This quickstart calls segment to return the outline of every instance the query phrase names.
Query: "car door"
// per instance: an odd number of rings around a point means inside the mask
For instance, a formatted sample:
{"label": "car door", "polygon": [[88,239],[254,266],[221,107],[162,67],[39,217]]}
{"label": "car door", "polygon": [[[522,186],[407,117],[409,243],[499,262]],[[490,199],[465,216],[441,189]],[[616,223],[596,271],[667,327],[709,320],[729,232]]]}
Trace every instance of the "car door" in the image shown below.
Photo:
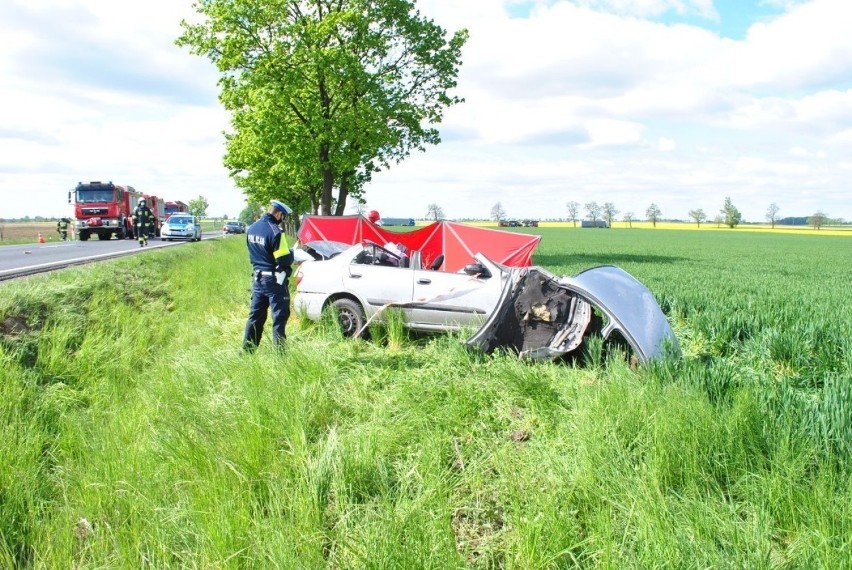
{"label": "car door", "polygon": [[[383,308],[390,305],[408,305],[412,298],[413,270],[410,268],[380,265],[374,263],[375,257],[365,249],[364,255],[355,256],[344,272],[344,287],[363,301],[365,312],[368,318]],[[406,322],[410,321],[410,306],[399,307],[405,315]]]}
{"label": "car door", "polygon": [[423,269],[415,269],[413,279],[413,298],[414,306],[411,312],[411,323],[415,328],[430,329],[454,329],[464,326],[482,326],[499,300],[502,288],[502,278],[499,271],[487,278],[474,277],[463,272],[453,273]]}

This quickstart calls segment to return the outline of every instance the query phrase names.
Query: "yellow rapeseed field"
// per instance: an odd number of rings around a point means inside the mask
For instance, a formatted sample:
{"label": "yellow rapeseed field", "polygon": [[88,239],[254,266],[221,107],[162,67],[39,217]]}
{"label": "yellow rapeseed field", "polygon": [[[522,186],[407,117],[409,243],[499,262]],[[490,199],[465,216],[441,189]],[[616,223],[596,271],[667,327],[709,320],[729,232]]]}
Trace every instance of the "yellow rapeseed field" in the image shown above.
{"label": "yellow rapeseed field", "polygon": [[[694,223],[682,222],[658,222],[655,228],[651,222],[641,221],[635,221],[631,224],[621,221],[615,221],[612,229],[645,229],[668,230],[686,230],[705,231],[779,233],[788,234],[838,236],[852,236],[852,226],[846,227],[831,226],[816,230],[809,226],[782,226],[778,225],[773,229],[767,224],[741,225],[733,229],[723,225],[719,226],[712,222],[705,222],[698,226]],[[539,228],[555,228],[580,229],[580,221],[575,225],[569,221],[540,221]],[[474,226],[497,228],[496,221],[472,221],[467,223]],[[425,225],[432,222],[422,222],[417,225]]]}

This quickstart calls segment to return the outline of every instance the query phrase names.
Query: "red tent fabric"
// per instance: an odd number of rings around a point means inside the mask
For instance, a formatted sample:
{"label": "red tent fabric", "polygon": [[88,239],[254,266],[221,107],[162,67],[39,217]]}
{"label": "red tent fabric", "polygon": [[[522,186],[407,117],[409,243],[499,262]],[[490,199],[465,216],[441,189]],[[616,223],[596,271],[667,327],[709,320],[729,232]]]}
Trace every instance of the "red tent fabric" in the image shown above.
{"label": "red tent fabric", "polygon": [[525,267],[532,265],[531,257],[540,240],[541,236],[477,227],[449,221],[438,221],[424,227],[408,232],[389,231],[372,223],[362,216],[304,216],[297,236],[302,243],[319,240],[327,240],[353,244],[368,240],[384,245],[389,242],[403,244],[410,250],[420,250],[423,265],[427,268],[440,253],[445,256],[441,271],[457,271],[472,261],[474,254],[481,253],[494,261],[508,266]]}
{"label": "red tent fabric", "polygon": [[327,241],[335,241],[354,245],[366,239],[382,244],[388,242],[382,235],[380,227],[370,222],[365,218],[359,215],[352,216],[304,216],[298,234],[298,239],[303,243],[322,240]]}

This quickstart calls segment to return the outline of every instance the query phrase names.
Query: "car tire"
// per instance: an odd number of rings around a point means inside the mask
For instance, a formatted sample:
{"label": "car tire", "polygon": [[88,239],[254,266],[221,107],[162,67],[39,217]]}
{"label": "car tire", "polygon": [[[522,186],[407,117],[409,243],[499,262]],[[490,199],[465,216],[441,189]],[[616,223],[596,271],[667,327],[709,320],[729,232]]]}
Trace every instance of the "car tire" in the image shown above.
{"label": "car tire", "polygon": [[[332,305],[336,311],[341,333],[344,337],[349,338],[354,337],[358,331],[362,330],[366,322],[364,310],[358,302],[349,298],[342,298],[334,301]],[[365,330],[360,334],[361,338],[366,338],[369,332]]]}

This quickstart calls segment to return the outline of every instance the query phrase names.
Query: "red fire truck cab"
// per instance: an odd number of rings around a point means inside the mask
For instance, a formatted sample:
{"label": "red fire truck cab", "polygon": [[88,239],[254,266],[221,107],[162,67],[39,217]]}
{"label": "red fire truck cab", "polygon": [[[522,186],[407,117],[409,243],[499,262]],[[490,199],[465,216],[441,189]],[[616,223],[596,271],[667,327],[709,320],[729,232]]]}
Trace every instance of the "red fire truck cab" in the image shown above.
{"label": "red fire truck cab", "polygon": [[189,212],[188,205],[180,201],[170,201],[165,203],[164,208],[164,212],[162,213],[163,219],[160,221],[164,221],[169,218],[172,214],[179,213],[184,213]]}
{"label": "red fire truck cab", "polygon": [[92,181],[87,183],[80,182],[73,191],[69,192],[68,201],[74,205],[75,229],[80,241],[86,241],[93,235],[97,235],[100,240],[107,240],[114,236],[119,239],[134,238],[132,214],[140,199],[145,198],[154,215],[155,225],[155,235],[160,236],[160,218],[163,208],[163,202],[155,196],[149,196],[137,191],[131,186],[116,185],[111,182]]}

